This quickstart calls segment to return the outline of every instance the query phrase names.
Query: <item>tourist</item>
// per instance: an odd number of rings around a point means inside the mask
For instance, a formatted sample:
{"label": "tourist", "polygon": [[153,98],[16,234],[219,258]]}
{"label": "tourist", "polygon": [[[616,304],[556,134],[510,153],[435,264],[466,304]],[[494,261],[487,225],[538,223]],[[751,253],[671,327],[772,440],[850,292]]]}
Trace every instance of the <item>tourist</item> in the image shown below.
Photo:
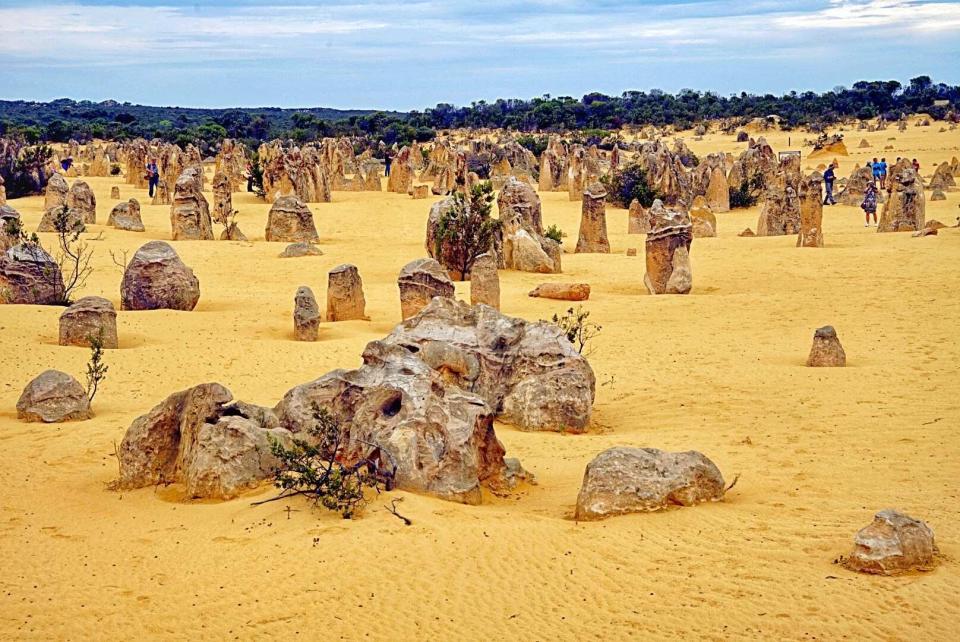
{"label": "tourist", "polygon": [[880,186],[881,188],[885,187],[887,174],[887,164],[885,158],[881,158],[880,164],[880,173],[879,177],[880,181]]}
{"label": "tourist", "polygon": [[871,166],[873,174],[874,182],[879,184],[880,180],[881,167],[878,158],[874,157]]}
{"label": "tourist", "polygon": [[389,177],[390,175],[392,161],[392,157],[389,151],[387,151],[384,156],[385,166],[385,176]]}
{"label": "tourist", "polygon": [[877,189],[875,183],[868,183],[864,194],[864,198],[861,207],[865,213],[865,222],[864,227],[869,227],[871,213],[873,216],[873,226],[877,225],[876,211],[877,207]]}
{"label": "tourist", "polygon": [[155,160],[151,159],[149,163],[146,166],[148,185],[148,195],[152,198],[159,182],[159,171]]}
{"label": "tourist", "polygon": [[247,188],[247,192],[254,192],[253,186],[254,176],[253,177],[252,165],[248,163],[246,166]]}
{"label": "tourist", "polygon": [[835,178],[835,170],[838,164],[835,160],[831,164],[823,174],[826,195],[823,204],[826,205],[832,205],[836,204],[833,195],[833,190]]}
{"label": "tourist", "polygon": [[919,177],[920,166],[919,161],[915,158],[913,159],[912,160],[912,166],[914,170],[917,174]]}

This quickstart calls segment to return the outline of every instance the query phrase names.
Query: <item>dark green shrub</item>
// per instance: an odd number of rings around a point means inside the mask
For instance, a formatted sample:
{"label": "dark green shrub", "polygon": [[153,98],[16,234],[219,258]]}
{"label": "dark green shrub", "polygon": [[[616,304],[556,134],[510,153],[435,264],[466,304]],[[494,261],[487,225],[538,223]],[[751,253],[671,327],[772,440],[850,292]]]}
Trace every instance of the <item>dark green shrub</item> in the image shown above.
{"label": "dark green shrub", "polygon": [[611,175],[602,177],[601,181],[607,189],[610,202],[618,207],[627,208],[635,198],[645,207],[650,207],[655,200],[663,197],[649,185],[645,171],[638,163],[632,163],[616,171]]}

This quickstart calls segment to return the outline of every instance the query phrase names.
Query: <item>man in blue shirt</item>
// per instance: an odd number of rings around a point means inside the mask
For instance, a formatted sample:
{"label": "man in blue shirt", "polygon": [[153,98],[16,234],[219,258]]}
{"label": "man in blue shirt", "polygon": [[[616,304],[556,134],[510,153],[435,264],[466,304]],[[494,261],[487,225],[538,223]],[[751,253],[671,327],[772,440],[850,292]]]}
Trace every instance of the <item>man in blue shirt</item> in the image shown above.
{"label": "man in blue shirt", "polygon": [[[885,183],[887,175],[887,164],[885,158],[881,158],[881,162],[879,164],[879,175],[880,185],[881,189],[885,188]],[[875,164],[874,169],[876,174],[877,167]]]}

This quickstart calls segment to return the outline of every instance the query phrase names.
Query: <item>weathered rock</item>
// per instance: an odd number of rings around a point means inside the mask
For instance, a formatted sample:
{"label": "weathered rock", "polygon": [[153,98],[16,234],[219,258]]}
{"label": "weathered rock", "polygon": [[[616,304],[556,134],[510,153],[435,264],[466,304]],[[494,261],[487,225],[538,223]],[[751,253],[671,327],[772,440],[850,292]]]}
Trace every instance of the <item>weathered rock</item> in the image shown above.
{"label": "weathered rock", "polygon": [[511,176],[506,180],[498,198],[499,217],[502,225],[502,267],[525,272],[548,273],[557,273],[561,271],[561,248],[559,243],[544,236],[543,231],[540,198],[529,184]]}
{"label": "weathered rock", "polygon": [[107,225],[122,230],[140,232],[146,231],[141,218],[140,204],[136,199],[132,198],[128,202],[117,204],[112,210],[108,218]]}
{"label": "weathered rock", "polygon": [[425,185],[416,185],[411,188],[410,193],[413,199],[427,199],[430,195],[430,186],[423,184]]}
{"label": "weathered rock", "polygon": [[165,180],[161,179],[155,187],[154,195],[150,205],[171,205],[172,203],[170,196],[168,184]]}
{"label": "weathered rock", "polygon": [[9,249],[20,242],[19,233],[21,229],[22,223],[19,213],[12,207],[6,204],[0,204],[0,253],[4,253]]}
{"label": "weathered rock", "polygon": [[241,403],[227,405],[232,399],[231,392],[219,384],[208,382],[174,394],[134,421],[127,431],[119,447],[120,476],[115,485],[117,489],[134,489],[165,483],[183,483],[188,497],[227,499],[255,486],[272,475],[278,463],[271,453],[270,439],[289,446],[291,433],[281,428],[272,410]]}
{"label": "weathered rock", "polygon": [[946,200],[945,194],[942,190],[938,189],[934,189],[931,194],[930,201],[941,201]]}
{"label": "weathered rock", "polygon": [[304,202],[293,196],[286,196],[280,198],[274,203],[269,212],[265,235],[266,241],[297,242],[313,243],[320,241],[311,211]]}
{"label": "weathered rock", "polygon": [[291,389],[275,408],[283,428],[300,434],[313,425],[313,405],[327,409],[338,422],[348,445],[340,460],[347,465],[369,459],[399,489],[425,493],[449,500],[473,504],[482,502],[481,486],[500,490],[507,484],[503,445],[497,439],[493,426],[493,413],[481,397],[463,391],[443,378],[442,373],[432,369],[422,360],[404,348],[375,341],[368,344],[363,354],[364,365],[354,371],[336,370],[316,380]]}
{"label": "weathered rock", "polygon": [[725,492],[725,483],[717,466],[704,455],[696,451],[668,452],[652,448],[615,447],[602,452],[587,465],[582,484],[577,500],[575,519],[580,520],[596,520],[629,513],[655,511],[674,506],[691,506],[701,502],[722,500]]}
{"label": "weathered rock", "polygon": [[578,241],[575,249],[575,253],[610,253],[609,241],[607,236],[605,210],[605,201],[607,193],[603,185],[595,181],[584,190],[582,198],[582,210]]}
{"label": "weathered rock", "polygon": [[745,228],[744,230],[739,233],[738,234],[739,237],[754,237],[757,235],[749,228]]}
{"label": "weathered rock", "polygon": [[717,225],[716,217],[706,203],[703,197],[699,196],[695,198],[690,210],[693,238],[715,237]]}
{"label": "weathered rock", "polygon": [[453,298],[455,294],[455,289],[453,284],[443,267],[435,259],[425,258],[410,262],[403,267],[398,278],[398,285],[400,292],[402,318],[406,320],[420,312],[435,297],[444,297]]}
{"label": "weathered rock", "polygon": [[58,226],[61,220],[64,228],[67,232],[82,231],[86,230],[83,218],[83,214],[78,210],[68,208],[64,211],[64,205],[45,210],[37,229],[37,232],[58,232]]}
{"label": "weathered rock", "polygon": [[222,231],[219,238],[222,242],[224,240],[233,241],[248,242],[247,238],[235,221],[228,224]]}
{"label": "weathered rock", "polygon": [[470,272],[470,285],[471,305],[482,304],[488,305],[498,310],[500,309],[500,284],[496,257],[490,253],[485,253],[476,258]]}
{"label": "weathered rock", "polygon": [[213,240],[214,236],[208,202],[202,193],[202,170],[197,167],[188,167],[177,180],[174,189],[174,196],[171,208],[171,240]]}
{"label": "weathered rock", "polygon": [[23,243],[7,249],[0,257],[0,303],[42,305],[60,304],[65,295],[65,288],[60,267],[56,261],[41,247],[32,243]]}
{"label": "weathered rock", "polygon": [[295,297],[295,304],[293,316],[294,322],[294,336],[297,341],[317,341],[320,318],[319,307],[311,289],[306,286],[301,286],[297,291]]}
{"label": "weathered rock", "polygon": [[877,229],[880,232],[915,231],[923,229],[925,221],[925,202],[922,182],[909,162],[905,159],[890,171],[887,181],[892,181],[892,189],[882,211]]}
{"label": "weathered rock", "polygon": [[924,522],[892,509],[886,509],[877,513],[872,523],[859,531],[854,538],[854,547],[848,558],[843,558],[843,565],[850,570],[869,574],[894,575],[915,571],[925,571],[932,570],[936,563],[936,558],[939,552],[934,539],[934,533]]}
{"label": "weathered rock", "polygon": [[529,292],[528,296],[535,297],[571,301],[581,301],[589,299],[591,289],[589,284],[583,283],[544,283],[539,285],[533,290]]}
{"label": "weathered rock", "polygon": [[862,138],[858,146],[858,148],[870,148],[871,146],[869,142],[864,138]]}
{"label": "weathered rock", "polygon": [[801,180],[799,191],[800,211],[800,227],[796,247],[823,247],[822,221],[823,199],[821,187],[822,177],[818,172],[814,172]]}
{"label": "weathered rock", "polygon": [[190,268],[184,264],[173,248],[168,243],[161,241],[151,241],[139,248],[125,269],[121,287],[121,310],[144,310],[167,309],[188,311],[194,309],[200,297],[199,281]]}
{"label": "weathered rock", "polygon": [[349,264],[343,264],[332,269],[328,274],[326,319],[330,322],[353,320],[368,320],[365,311],[365,300],[362,281],[357,267]]}
{"label": "weathered rock", "polygon": [[541,236],[543,232],[541,202],[535,190],[527,183],[519,180],[515,177],[510,177],[506,181],[498,196],[497,201],[500,221],[506,232],[510,233],[522,228]]}
{"label": "weathered rock", "polygon": [[46,211],[66,205],[69,191],[69,185],[63,176],[58,173],[53,173],[48,180],[45,191],[43,210]]}
{"label": "weathered rock", "polygon": [[[854,169],[837,198],[839,204],[856,207],[860,206],[862,202],[868,186],[874,182],[872,170],[868,165]],[[878,202],[882,202],[881,198],[883,194],[879,191],[877,192]]]}
{"label": "weathered rock", "polygon": [[307,242],[290,243],[279,256],[282,258],[293,258],[307,256],[319,256],[324,254],[319,248],[312,244]]}
{"label": "weathered rock", "polygon": [[929,187],[933,190],[946,191],[950,191],[956,188],[956,181],[953,174],[953,170],[949,162],[942,162],[936,169],[930,181]]}
{"label": "weathered rock", "polygon": [[924,227],[930,229],[938,230],[948,227],[942,223],[935,219],[931,219],[926,222]]}
{"label": "weathered rock", "polygon": [[119,186],[112,186],[111,189],[110,197],[112,200],[116,200],[120,198],[120,193]]}
{"label": "weathered rock", "polygon": [[[425,248],[428,256],[436,260],[446,269],[447,273],[452,280],[461,281],[469,279],[469,272],[463,273],[465,258],[463,245],[448,237],[441,240],[442,228],[444,224],[444,218],[455,213],[456,209],[460,205],[454,196],[450,196],[433,204],[429,212],[425,236]],[[469,210],[469,203],[463,202],[462,206]]]}
{"label": "weathered rock", "polygon": [[232,196],[233,184],[230,175],[224,172],[219,172],[213,177],[212,188],[214,199],[212,215],[213,220],[218,222],[226,227],[233,214]]}
{"label": "weathered rock", "polygon": [[34,379],[27,385],[16,404],[18,418],[28,422],[54,423],[88,419],[93,416],[87,394],[82,385],[70,375],[56,370],[46,370]]}
{"label": "weathered rock", "polygon": [[688,212],[666,209],[659,199],[654,202],[649,211],[650,230],[647,235],[645,244],[646,262],[646,271],[644,282],[650,294],[663,294],[668,293],[687,294],[692,288],[692,280],[689,262],[689,251],[692,241],[692,226]]}
{"label": "weathered rock", "polygon": [[637,248],[630,247],[632,248],[627,248],[626,252],[626,256],[630,257],[634,257],[637,256]]}
{"label": "weathered rock", "polygon": [[915,232],[910,235],[913,237],[919,237],[934,236],[938,235],[938,229],[925,227],[924,228]]}
{"label": "weathered rock", "polygon": [[812,347],[806,365],[810,367],[842,367],[846,365],[846,356],[835,330],[832,326],[824,326],[815,331]]}
{"label": "weathered rock", "polygon": [[104,349],[113,349],[118,348],[116,313],[112,303],[105,298],[94,296],[88,296],[80,299],[64,310],[59,319],[59,345],[89,347],[93,338],[100,338]]}
{"label": "weathered rock", "polygon": [[768,236],[791,235],[799,232],[801,225],[800,201],[798,196],[801,180],[799,156],[788,156],[779,163],[773,176],[766,174],[765,200],[757,224],[756,236]]}
{"label": "weathered rock", "polygon": [[648,212],[640,203],[637,199],[633,199],[629,206],[628,215],[628,234],[646,234],[649,230],[649,225]]}
{"label": "weathered rock", "polygon": [[92,190],[86,182],[78,180],[73,183],[67,195],[67,206],[71,209],[78,211],[82,220],[86,224],[96,224],[96,199]]}
{"label": "weathered rock", "polygon": [[532,323],[502,315],[491,307],[483,305],[472,306],[449,298],[437,297],[414,317],[397,326],[383,343],[398,344],[413,352],[461,388],[479,394],[498,415],[498,419],[524,430],[545,430],[581,432],[588,427],[594,395],[595,378],[592,369],[556,325],[544,322]]}
{"label": "weathered rock", "polygon": [[706,192],[706,203],[713,212],[721,213],[730,211],[729,192],[729,186],[724,171],[720,167],[716,167],[711,171],[710,180]]}

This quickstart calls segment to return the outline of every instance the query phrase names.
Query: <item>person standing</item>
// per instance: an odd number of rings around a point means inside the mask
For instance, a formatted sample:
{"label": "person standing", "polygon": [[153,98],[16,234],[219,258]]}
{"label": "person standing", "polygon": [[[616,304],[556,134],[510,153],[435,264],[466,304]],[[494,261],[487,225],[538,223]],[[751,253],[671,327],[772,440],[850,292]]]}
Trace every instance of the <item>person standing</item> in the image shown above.
{"label": "person standing", "polygon": [[159,173],[157,164],[155,159],[151,159],[146,166],[148,185],[148,195],[152,198],[159,182]]}
{"label": "person standing", "polygon": [[823,174],[826,195],[823,204],[826,205],[834,205],[836,202],[833,196],[833,190],[835,179],[835,170],[838,164],[835,160],[831,164]]}
{"label": "person standing", "polygon": [[920,169],[920,165],[917,159],[915,158],[913,159],[912,160],[912,166],[917,175],[919,176]]}
{"label": "person standing", "polygon": [[392,161],[392,157],[389,150],[385,152],[384,160],[385,164],[385,176],[388,177],[390,176]]}
{"label": "person standing", "polygon": [[876,226],[877,222],[876,212],[877,208],[877,188],[875,183],[868,183],[864,194],[864,198],[861,207],[865,213],[865,222],[864,227],[869,227],[871,214],[873,217],[873,225]]}
{"label": "person standing", "polygon": [[884,188],[886,184],[887,172],[887,164],[885,158],[881,158],[880,165],[880,176],[879,174],[880,182],[880,187]]}

